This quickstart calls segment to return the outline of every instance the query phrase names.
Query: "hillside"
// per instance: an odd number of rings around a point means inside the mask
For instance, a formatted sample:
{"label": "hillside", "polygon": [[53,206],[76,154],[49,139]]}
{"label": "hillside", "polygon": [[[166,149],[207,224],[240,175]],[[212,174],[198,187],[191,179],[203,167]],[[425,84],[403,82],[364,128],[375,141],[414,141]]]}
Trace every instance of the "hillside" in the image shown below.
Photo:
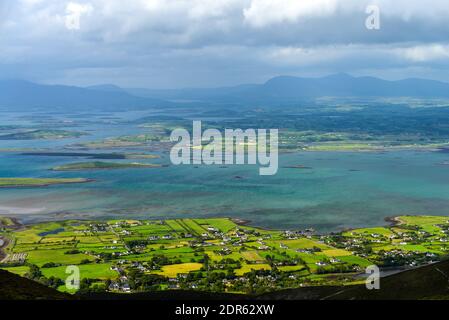
{"label": "hillside", "polygon": [[[85,300],[157,300],[161,299],[168,300],[249,300],[253,299],[260,300],[316,300],[320,299],[331,300],[375,300],[379,299],[386,300],[425,299],[449,299],[448,277],[449,273],[449,261],[442,262],[382,278],[380,290],[367,290],[363,285],[340,287],[320,286],[279,291],[258,296],[222,294],[182,291],[172,291],[129,294],[118,294],[108,293],[84,295],[79,298]],[[0,290],[0,300],[17,299],[75,299],[74,296],[67,295],[27,279],[0,269],[0,287],[4,290]]]}
{"label": "hillside", "polygon": [[0,291],[0,300],[59,300],[74,299],[74,297],[60,292],[31,280],[13,274],[4,270],[0,270]]}
{"label": "hillside", "polygon": [[367,290],[365,286],[361,285],[342,287],[313,287],[287,290],[266,294],[258,297],[258,299],[291,300],[314,299],[337,300],[410,300],[433,299],[449,299],[449,261],[445,261],[437,263],[385,277],[381,279],[379,290]]}

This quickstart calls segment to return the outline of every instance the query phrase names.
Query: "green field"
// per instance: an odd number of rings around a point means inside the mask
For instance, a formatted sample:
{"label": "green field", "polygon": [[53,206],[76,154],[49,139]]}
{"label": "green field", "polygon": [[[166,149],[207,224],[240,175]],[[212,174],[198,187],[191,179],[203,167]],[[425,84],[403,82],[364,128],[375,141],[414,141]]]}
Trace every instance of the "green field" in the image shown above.
{"label": "green field", "polygon": [[10,240],[7,248],[3,250],[6,255],[0,266],[9,271],[45,283],[58,279],[57,288],[62,291],[67,291],[61,283],[67,278],[67,266],[78,266],[81,279],[85,279],[83,290],[106,290],[124,292],[146,290],[187,289],[227,292],[252,292],[256,289],[262,292],[309,285],[348,284],[361,282],[356,276],[362,274],[366,267],[373,264],[389,267],[417,266],[447,258],[449,226],[448,218],[427,216],[403,216],[396,219],[397,224],[386,227],[364,228],[346,231],[338,234],[318,235],[300,231],[266,230],[248,226],[242,226],[227,218],[180,219],[160,221],[148,220],[69,221],[39,223],[15,230],[10,219],[0,218],[5,229],[0,235]]}

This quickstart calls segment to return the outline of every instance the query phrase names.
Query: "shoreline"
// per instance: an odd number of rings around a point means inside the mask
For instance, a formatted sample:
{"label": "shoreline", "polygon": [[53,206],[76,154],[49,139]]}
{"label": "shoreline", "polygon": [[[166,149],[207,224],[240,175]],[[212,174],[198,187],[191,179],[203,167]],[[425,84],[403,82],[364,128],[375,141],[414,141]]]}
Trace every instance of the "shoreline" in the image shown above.
{"label": "shoreline", "polygon": [[94,182],[97,180],[93,179],[82,179],[84,180],[76,181],[64,181],[51,183],[33,184],[20,184],[10,185],[4,186],[0,185],[0,189],[4,189],[11,188],[9,189],[20,188],[38,188],[47,187],[55,185],[79,184],[86,183]]}
{"label": "shoreline", "polygon": [[394,146],[388,147],[366,148],[356,148],[352,149],[338,148],[328,148],[330,149],[322,148],[318,148],[321,146],[317,145],[318,149],[310,148],[294,149],[290,150],[286,149],[279,149],[279,154],[286,154],[306,152],[318,152],[316,153],[325,152],[335,152],[352,153],[350,152],[359,153],[375,153],[398,152],[408,151],[413,152],[448,152],[449,145],[433,146],[421,145],[423,146]]}
{"label": "shoreline", "polygon": [[402,222],[399,218],[399,216],[389,216],[384,218],[384,219],[387,223],[387,225],[391,227],[398,226],[402,224],[403,224],[403,220]]}
{"label": "shoreline", "polygon": [[[160,218],[156,218],[152,217],[148,218],[136,218],[132,217],[126,218],[122,216],[108,216],[106,217],[90,216],[83,218],[70,218],[70,217],[59,219],[57,217],[53,219],[45,219],[32,222],[22,222],[17,216],[5,215],[0,215],[0,217],[8,218],[14,221],[18,228],[30,226],[42,223],[72,221],[104,221],[116,219],[119,220],[153,221],[161,221],[177,219],[196,219],[199,217],[190,217],[184,218],[180,217]],[[206,219],[228,219],[239,226],[246,226],[267,231],[275,231],[296,230],[294,229],[273,228],[261,226],[254,224],[252,220],[242,218],[238,218],[224,215],[222,216],[214,216],[216,215],[208,217],[200,217]],[[368,226],[363,226],[359,227],[351,227],[325,232],[313,232],[313,234],[318,236],[323,235],[328,235],[345,232],[362,228],[371,228]],[[388,223],[380,227],[393,227],[404,223],[398,218],[401,216],[387,216],[383,219]],[[313,225],[303,229],[314,229]],[[445,215],[441,215],[441,217],[446,217]],[[22,216],[30,216],[25,214]]]}
{"label": "shoreline", "polygon": [[[177,219],[196,219],[200,218],[209,219],[228,219],[239,226],[244,226],[261,229],[267,231],[301,230],[301,228],[283,228],[262,226],[254,224],[252,220],[224,215],[216,215],[196,217],[171,217],[167,218],[153,217],[144,218],[140,217],[128,217],[111,215],[103,216],[87,215],[83,213],[83,217],[70,217],[71,214],[77,214],[75,213],[65,213],[63,218],[58,217],[56,216],[61,213],[53,214],[54,218],[46,217],[33,221],[27,222],[23,222],[20,216],[29,217],[35,215],[29,214],[14,215],[6,214],[0,214],[0,217],[11,218],[19,228],[23,228],[42,223],[72,221],[104,221],[117,219],[118,220],[154,221],[161,221]],[[392,227],[401,225],[404,222],[400,220],[400,216],[424,216],[422,215],[406,215],[391,216],[387,216],[383,219],[386,223],[381,225],[350,227],[323,232],[316,231],[313,225],[302,228],[302,230],[311,229],[314,236],[321,236],[341,233],[363,228],[386,227]],[[449,215],[436,215],[440,217],[447,217],[449,220]]]}

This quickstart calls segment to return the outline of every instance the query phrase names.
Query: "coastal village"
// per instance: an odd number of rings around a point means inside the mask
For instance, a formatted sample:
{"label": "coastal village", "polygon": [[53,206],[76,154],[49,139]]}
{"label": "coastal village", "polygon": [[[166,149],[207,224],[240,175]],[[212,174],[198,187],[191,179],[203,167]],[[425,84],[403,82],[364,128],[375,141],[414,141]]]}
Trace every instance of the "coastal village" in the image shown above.
{"label": "coastal village", "polygon": [[[78,291],[107,291],[124,293],[163,290],[196,290],[217,292],[258,293],[305,286],[354,284],[363,282],[366,267],[374,265],[391,270],[402,270],[421,266],[444,259],[449,249],[449,222],[447,217],[419,216],[403,216],[396,218],[391,226],[357,229],[328,234],[319,234],[312,229],[296,230],[269,230],[250,226],[240,221],[226,218],[150,220],[68,221],[42,223],[26,226],[2,223],[0,234],[3,255],[0,264],[1,268],[71,293]],[[74,265],[79,268],[81,281],[78,289],[69,289],[65,283],[67,267]]]}

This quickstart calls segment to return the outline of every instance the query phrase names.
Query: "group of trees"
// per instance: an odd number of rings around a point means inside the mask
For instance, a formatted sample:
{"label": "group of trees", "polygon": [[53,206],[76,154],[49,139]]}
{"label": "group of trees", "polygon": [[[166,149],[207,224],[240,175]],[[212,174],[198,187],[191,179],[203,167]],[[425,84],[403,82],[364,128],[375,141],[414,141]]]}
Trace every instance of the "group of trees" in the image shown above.
{"label": "group of trees", "polygon": [[160,290],[162,284],[167,283],[168,279],[164,276],[153,274],[146,274],[139,270],[134,268],[132,268],[128,271],[127,275],[130,288],[134,291],[155,291]]}
{"label": "group of trees", "polygon": [[33,280],[50,287],[55,288],[55,289],[64,284],[64,282],[62,279],[52,276],[48,278],[43,275],[40,269],[37,265],[31,264],[29,264],[29,270],[26,274],[25,276],[30,279]]}

